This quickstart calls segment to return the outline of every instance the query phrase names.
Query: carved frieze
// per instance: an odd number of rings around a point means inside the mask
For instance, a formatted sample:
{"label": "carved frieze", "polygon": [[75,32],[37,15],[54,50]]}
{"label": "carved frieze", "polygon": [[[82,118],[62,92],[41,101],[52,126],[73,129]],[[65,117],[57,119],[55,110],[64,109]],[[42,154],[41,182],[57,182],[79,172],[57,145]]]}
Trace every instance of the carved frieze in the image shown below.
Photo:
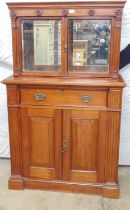
{"label": "carved frieze", "polygon": [[95,10],[94,9],[90,9],[88,12],[89,17],[90,16],[94,16],[95,14]]}
{"label": "carved frieze", "polygon": [[36,16],[42,16],[43,11],[39,9],[38,8],[35,12]]}

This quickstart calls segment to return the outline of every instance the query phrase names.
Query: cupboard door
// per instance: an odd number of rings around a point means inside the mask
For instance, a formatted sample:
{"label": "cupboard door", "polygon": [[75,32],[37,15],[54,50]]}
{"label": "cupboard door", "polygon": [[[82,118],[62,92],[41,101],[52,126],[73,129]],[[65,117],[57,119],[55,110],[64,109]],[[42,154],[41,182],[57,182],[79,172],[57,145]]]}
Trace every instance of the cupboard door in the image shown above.
{"label": "cupboard door", "polygon": [[61,170],[62,168],[61,145],[61,134],[62,130],[61,115],[61,110],[47,109],[46,108],[34,107],[33,108],[29,107],[30,108],[21,108],[21,115],[22,137],[22,146],[23,172],[23,176],[28,177],[38,178],[42,178],[46,180],[60,179],[62,178],[62,174]]}
{"label": "cupboard door", "polygon": [[106,123],[107,115],[105,111],[100,111],[70,110],[64,110],[63,129],[63,145],[64,149],[63,154],[63,179],[67,181],[80,182],[104,182],[104,175],[105,153],[106,130]]}

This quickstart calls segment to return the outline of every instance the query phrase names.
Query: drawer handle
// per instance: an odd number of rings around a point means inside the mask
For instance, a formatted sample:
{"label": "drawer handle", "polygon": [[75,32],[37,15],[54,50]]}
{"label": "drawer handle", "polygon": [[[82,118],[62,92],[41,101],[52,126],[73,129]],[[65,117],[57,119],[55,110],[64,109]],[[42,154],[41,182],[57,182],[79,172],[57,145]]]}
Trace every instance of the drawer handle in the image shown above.
{"label": "drawer handle", "polygon": [[80,100],[85,103],[88,103],[92,101],[92,97],[88,95],[82,95],[81,97],[80,95]]}
{"label": "drawer handle", "polygon": [[44,101],[46,99],[46,95],[41,93],[38,93],[34,95],[34,99],[37,101]]}

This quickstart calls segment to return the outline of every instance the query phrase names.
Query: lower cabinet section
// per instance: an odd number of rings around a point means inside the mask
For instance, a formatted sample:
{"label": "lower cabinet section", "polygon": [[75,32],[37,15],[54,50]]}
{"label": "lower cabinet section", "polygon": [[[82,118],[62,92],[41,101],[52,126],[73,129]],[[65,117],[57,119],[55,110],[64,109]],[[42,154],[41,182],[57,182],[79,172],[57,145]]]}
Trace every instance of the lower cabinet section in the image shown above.
{"label": "lower cabinet section", "polygon": [[98,194],[107,197],[111,197],[115,198],[119,197],[118,176],[118,162],[119,140],[120,118],[120,111],[114,112],[114,111],[90,109],[80,109],[76,108],[70,109],[59,109],[42,106],[29,106],[25,107],[21,106],[22,107],[9,107],[9,121],[11,148],[11,168],[12,174],[9,183],[9,189],[16,189],[30,188],[39,189],[52,189],[56,190],[80,192],[92,194]]}
{"label": "lower cabinet section", "polygon": [[30,107],[28,108],[21,108],[21,113],[22,147],[23,171],[23,176],[26,177],[38,178],[46,180],[59,180],[75,182],[83,182],[100,183],[104,183],[105,150],[106,131],[106,127],[107,111],[97,111],[75,110],[61,110],[36,107]]}

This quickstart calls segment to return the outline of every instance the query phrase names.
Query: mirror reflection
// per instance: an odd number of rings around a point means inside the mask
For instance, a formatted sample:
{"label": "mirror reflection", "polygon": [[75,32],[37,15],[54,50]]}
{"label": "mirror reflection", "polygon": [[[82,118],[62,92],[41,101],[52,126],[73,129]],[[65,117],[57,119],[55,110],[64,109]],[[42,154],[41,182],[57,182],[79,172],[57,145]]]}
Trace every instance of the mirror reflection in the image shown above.
{"label": "mirror reflection", "polygon": [[23,30],[22,37],[23,57],[23,65],[24,71],[28,71],[32,70],[39,71],[59,71],[61,63],[61,21],[59,20],[26,20],[22,22],[22,32]]}
{"label": "mirror reflection", "polygon": [[79,66],[79,70],[81,66],[107,66],[109,63],[109,59],[110,39],[111,24],[110,20],[70,20],[69,27],[70,37],[69,44],[71,53],[69,55],[70,66]]}

